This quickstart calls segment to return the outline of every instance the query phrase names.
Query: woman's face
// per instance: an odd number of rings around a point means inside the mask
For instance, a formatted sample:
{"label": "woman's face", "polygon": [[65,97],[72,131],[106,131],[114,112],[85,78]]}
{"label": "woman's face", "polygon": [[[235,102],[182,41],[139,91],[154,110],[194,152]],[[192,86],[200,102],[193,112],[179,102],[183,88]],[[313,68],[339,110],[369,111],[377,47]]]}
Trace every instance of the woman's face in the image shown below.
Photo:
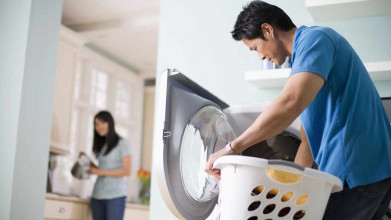
{"label": "woman's face", "polygon": [[97,118],[95,120],[95,129],[98,134],[103,137],[107,136],[109,130],[109,126],[108,122],[103,121]]}

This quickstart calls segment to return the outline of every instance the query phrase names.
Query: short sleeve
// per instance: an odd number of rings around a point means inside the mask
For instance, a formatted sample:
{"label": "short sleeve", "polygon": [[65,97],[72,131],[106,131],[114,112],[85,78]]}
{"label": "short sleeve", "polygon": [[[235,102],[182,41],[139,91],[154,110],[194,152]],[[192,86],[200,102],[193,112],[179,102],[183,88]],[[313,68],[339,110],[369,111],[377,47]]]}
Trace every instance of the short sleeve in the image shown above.
{"label": "short sleeve", "polygon": [[334,57],[336,53],[336,48],[332,40],[325,32],[313,30],[308,32],[303,35],[299,41],[294,49],[292,60],[292,66],[291,75],[300,72],[311,72],[317,74],[321,76],[327,81],[330,72],[334,64]]}
{"label": "short sleeve", "polygon": [[125,139],[121,138],[119,141],[119,148],[121,156],[122,157],[128,156],[131,155],[132,151],[131,153],[131,147],[129,142]]}

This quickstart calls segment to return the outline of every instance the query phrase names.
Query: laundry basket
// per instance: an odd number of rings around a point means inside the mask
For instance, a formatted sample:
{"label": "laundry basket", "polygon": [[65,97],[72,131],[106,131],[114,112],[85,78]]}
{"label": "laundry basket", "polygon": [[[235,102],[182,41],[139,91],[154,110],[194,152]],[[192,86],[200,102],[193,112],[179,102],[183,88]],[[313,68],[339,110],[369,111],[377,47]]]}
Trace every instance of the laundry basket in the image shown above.
{"label": "laundry basket", "polygon": [[329,174],[312,169],[302,167],[289,161],[275,160],[267,160],[258,158],[242,156],[224,156],[217,159],[214,164],[214,168],[221,169],[221,175],[219,201],[219,214],[220,220],[321,220],[323,216],[330,194],[342,190],[342,183],[340,179]]}

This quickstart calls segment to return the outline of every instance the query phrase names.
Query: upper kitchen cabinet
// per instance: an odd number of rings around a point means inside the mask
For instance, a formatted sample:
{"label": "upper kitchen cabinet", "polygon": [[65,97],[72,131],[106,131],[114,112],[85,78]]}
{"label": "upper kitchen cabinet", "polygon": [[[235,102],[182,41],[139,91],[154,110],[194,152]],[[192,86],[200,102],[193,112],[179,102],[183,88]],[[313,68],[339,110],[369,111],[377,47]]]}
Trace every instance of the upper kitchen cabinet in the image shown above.
{"label": "upper kitchen cabinet", "polygon": [[82,37],[73,32],[66,27],[62,26],[60,30],[60,37],[58,46],[58,50],[56,68],[56,73],[55,90],[53,104],[52,126],[51,131],[50,151],[59,154],[68,154],[70,151],[70,127],[71,123],[74,82],[75,73],[79,65],[78,52],[85,42]]}
{"label": "upper kitchen cabinet", "polygon": [[306,0],[306,6],[308,10],[313,18],[315,22],[327,21],[328,20],[343,19],[360,17],[390,15],[391,13],[391,0]]}

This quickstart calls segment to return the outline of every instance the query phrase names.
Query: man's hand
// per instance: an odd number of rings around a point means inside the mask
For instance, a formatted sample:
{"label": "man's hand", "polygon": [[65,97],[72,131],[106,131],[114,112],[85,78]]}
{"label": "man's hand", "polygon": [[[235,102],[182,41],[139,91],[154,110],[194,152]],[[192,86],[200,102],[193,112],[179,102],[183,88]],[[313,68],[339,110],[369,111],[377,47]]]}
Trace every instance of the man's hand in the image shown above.
{"label": "man's hand", "polygon": [[219,169],[213,169],[213,165],[216,159],[222,156],[229,155],[226,149],[224,148],[210,155],[207,163],[205,168],[205,172],[207,172],[209,174],[214,176],[220,180],[220,176],[221,174]]}

